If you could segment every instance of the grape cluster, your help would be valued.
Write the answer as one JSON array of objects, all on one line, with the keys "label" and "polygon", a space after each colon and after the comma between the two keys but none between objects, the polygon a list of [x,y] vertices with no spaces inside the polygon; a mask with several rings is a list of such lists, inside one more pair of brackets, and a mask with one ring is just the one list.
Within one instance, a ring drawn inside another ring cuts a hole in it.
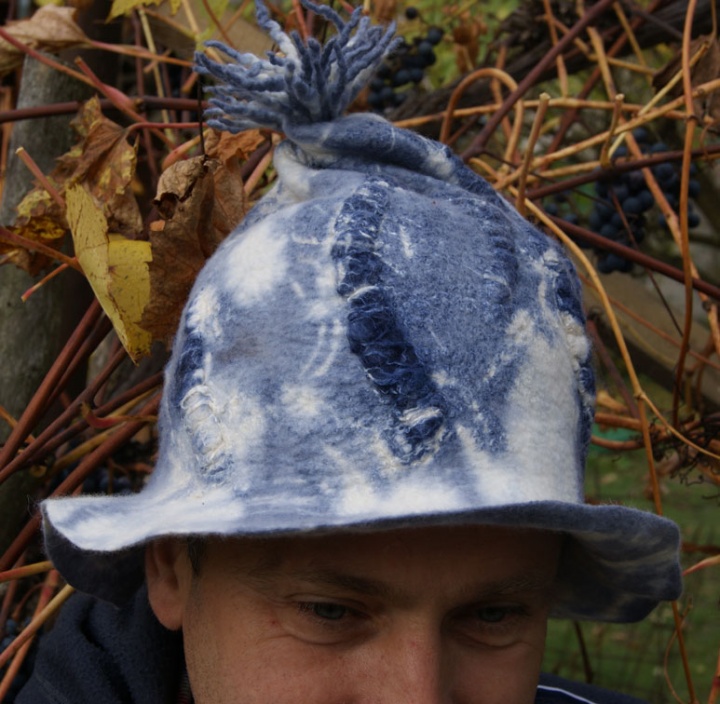
[{"label": "grape cluster", "polygon": [[[546,213],[552,216],[559,217],[571,224],[575,225],[579,224],[579,217],[572,209],[571,202],[566,193],[559,193],[543,203],[543,207]],[[582,242],[578,243],[582,246]]]},{"label": "grape cluster", "polygon": [[[406,98],[406,91],[398,91],[410,85],[416,85],[422,81],[426,70],[436,62],[435,48],[441,41],[444,33],[442,29],[436,26],[430,26],[423,35],[417,36],[410,42],[403,40],[383,61],[369,85],[368,104],[374,110],[380,112],[386,109],[399,106]],[[405,16],[411,20],[419,18],[419,11],[412,6],[405,9]]]},{"label": "grape cluster", "polygon": [[[644,240],[647,226],[646,214],[655,204],[654,198],[648,188],[642,172],[638,170],[624,173],[610,180],[601,178],[595,183],[596,199],[588,220],[589,228],[600,236],[627,246],[637,246]],[[652,172],[672,208],[677,210],[679,203],[680,179],[680,165],[667,162],[663,162],[652,167]],[[601,273],[621,272],[628,273],[633,269],[633,262],[613,252],[601,250],[598,254],[597,267]],[[661,142],[652,143],[650,133],[645,128],[638,128],[632,133],[643,154],[654,154],[668,151],[667,145]],[[692,179],[689,186],[689,195],[694,198],[699,192],[699,182]],[[699,224],[698,214],[691,210],[689,214],[689,226],[693,227]],[[627,156],[627,148],[623,145],[614,154],[618,157]],[[659,221],[664,226],[662,215]],[[696,170],[693,164],[693,175]]]}]

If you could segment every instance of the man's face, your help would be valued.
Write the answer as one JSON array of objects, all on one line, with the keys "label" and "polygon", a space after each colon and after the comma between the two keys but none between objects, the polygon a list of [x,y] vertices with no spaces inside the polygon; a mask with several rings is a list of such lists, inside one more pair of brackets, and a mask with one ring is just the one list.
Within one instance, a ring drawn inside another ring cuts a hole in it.
[{"label": "man's face", "polygon": [[561,541],[557,534],[477,526],[410,529],[371,533],[265,539],[209,540],[198,574],[194,574],[181,541],[154,542],[148,550],[147,575],[151,604],[161,622],[170,629],[182,628],[188,670],[196,704],[532,704],[539,673]]}]

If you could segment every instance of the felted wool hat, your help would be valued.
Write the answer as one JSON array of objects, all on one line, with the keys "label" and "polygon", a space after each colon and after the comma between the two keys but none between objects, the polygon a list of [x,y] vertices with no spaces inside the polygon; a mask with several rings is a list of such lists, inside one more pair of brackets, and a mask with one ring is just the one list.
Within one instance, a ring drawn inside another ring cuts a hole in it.
[{"label": "felted wool hat", "polygon": [[620,506],[583,504],[583,472],[593,415],[593,380],[577,276],[562,248],[528,222],[445,147],[366,113],[341,117],[392,42],[392,35],[355,12],[346,23],[331,9],[303,3],[336,25],[337,34],[324,45],[285,35],[260,3],[257,16],[280,49],[265,61],[214,43],[231,61],[224,65],[198,55],[198,71],[216,79],[209,124],[232,132],[259,126],[280,130],[288,137],[276,150],[277,183],[218,250],[200,274],[184,311],[168,367],[160,417],[160,448],[157,466],[142,493],[118,497],[90,496],[49,500],[42,505],[48,553],[66,579],[79,589],[120,604],[142,581],[142,550],[147,541],[169,535],[263,536],[437,525],[490,524],[560,531],[568,536],[561,561],[555,616],[622,621],[642,619],[659,601],[679,595],[678,530],[668,519]]}]

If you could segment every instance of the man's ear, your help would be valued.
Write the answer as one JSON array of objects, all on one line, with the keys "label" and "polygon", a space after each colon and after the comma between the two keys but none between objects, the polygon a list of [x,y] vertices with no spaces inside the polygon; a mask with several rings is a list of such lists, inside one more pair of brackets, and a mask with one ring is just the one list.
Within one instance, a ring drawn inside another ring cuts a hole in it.
[{"label": "man's ear", "polygon": [[147,545],[145,555],[145,570],[150,604],[160,623],[170,630],[178,630],[182,627],[184,614],[192,579],[192,571],[184,540],[170,538],[153,541]]}]

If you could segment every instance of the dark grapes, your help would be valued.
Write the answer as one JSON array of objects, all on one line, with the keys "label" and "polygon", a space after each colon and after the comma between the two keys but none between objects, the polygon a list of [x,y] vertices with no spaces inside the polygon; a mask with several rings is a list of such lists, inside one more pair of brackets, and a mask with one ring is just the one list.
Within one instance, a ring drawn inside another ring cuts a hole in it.
[{"label": "dark grapes", "polygon": [[[654,198],[647,186],[643,173],[639,170],[618,175],[612,179],[600,178],[595,183],[596,201],[587,221],[589,229],[604,238],[629,246],[639,245],[645,238],[647,221],[646,214],[655,204]],[[652,167],[652,172],[670,206],[677,211],[679,203],[680,185],[680,164],[662,162]],[[626,273],[632,270],[633,263],[622,256],[598,248],[597,268],[602,273],[620,272]],[[642,152],[648,154],[660,154],[668,151],[668,146],[662,142],[652,143],[652,136],[646,128],[636,128],[632,133]],[[689,184],[689,194],[693,199],[699,195],[700,184],[694,177]],[[688,226],[695,227],[701,222],[698,214],[690,208],[688,215]],[[628,153],[624,144],[615,151],[615,157],[624,157]],[[663,227],[667,227],[664,216],[659,216],[658,223]],[[697,173],[697,165],[691,164],[691,176]]]},{"label": "dark grapes", "polygon": [[597,270],[604,274],[608,274],[617,271],[623,273],[628,273],[632,271],[633,263],[629,260],[613,252],[607,252],[600,255],[597,262]]},{"label": "dark grapes", "polygon": [[406,84],[410,82],[410,75],[409,71],[403,68],[396,72],[393,77],[392,82],[394,86],[401,86]]},{"label": "dark grapes", "polygon": [[392,87],[388,85],[383,87],[381,93],[381,97],[384,102],[388,102],[392,101],[395,93]]},{"label": "dark grapes", "polygon": [[427,40],[430,44],[434,45],[438,45],[441,41],[444,34],[443,30],[437,26],[433,26],[428,29],[427,36]]},{"label": "dark grapes", "polygon": [[657,165],[652,168],[653,173],[660,184],[671,184],[677,176],[674,165],[666,162]]},{"label": "dark grapes", "polygon": [[[554,196],[552,200],[544,201],[543,208],[548,215],[560,218],[566,222],[575,225],[579,224],[579,218],[577,214],[570,209],[571,205],[570,201],[565,193],[559,193]],[[581,239],[578,243],[580,247],[587,247]]]},{"label": "dark grapes", "polygon": [[623,212],[627,215],[640,215],[643,211],[642,201],[638,197],[630,196],[623,201],[621,205]]},{"label": "dark grapes", "polygon": [[433,46],[429,41],[422,41],[418,43],[417,48],[418,53],[422,55],[434,55]]},{"label": "dark grapes", "polygon": [[[406,86],[421,84],[425,75],[425,70],[436,62],[436,56],[433,47],[441,41],[444,33],[439,27],[430,27],[425,35],[414,37],[411,44],[405,39],[380,66],[369,84],[368,103],[369,107],[378,112],[397,106],[405,100],[407,92],[396,91]],[[413,20],[420,16],[416,7],[408,7],[405,11],[406,18]]]}]

